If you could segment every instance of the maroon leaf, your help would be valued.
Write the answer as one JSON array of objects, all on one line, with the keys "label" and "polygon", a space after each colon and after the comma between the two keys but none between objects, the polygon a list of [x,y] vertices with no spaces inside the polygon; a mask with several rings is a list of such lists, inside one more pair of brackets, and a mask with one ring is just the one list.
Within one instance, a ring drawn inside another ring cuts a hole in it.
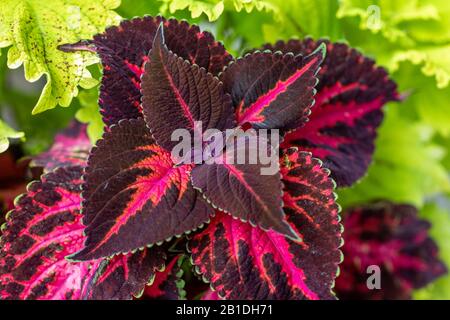
[{"label": "maroon leaf", "polygon": [[[230,96],[224,93],[221,82],[203,69],[196,65],[192,65],[187,61],[170,52],[164,41],[163,23],[156,33],[152,49],[149,55],[150,60],[145,67],[145,72],[142,78],[142,90],[143,96],[142,105],[146,122],[159,145],[170,151],[179,142],[170,140],[172,132],[177,129],[186,129],[193,134],[197,130],[199,139],[207,129],[217,129],[221,131],[235,127]],[[202,128],[197,128],[195,121],[202,121]]]},{"label": "maroon leaf", "polygon": [[140,296],[144,289],[145,285],[149,283],[164,267],[166,257],[164,248],[160,247],[153,247],[144,249],[133,254],[131,253],[124,255],[117,255],[110,259],[105,259],[101,264],[94,278],[87,288],[87,295],[83,298],[94,300],[109,300],[114,299],[121,300],[130,299],[134,296]]},{"label": "maroon leaf", "polygon": [[140,88],[140,78],[143,73],[143,66],[148,59],[147,55],[151,49],[153,40],[157,29],[160,23],[164,22],[166,43],[170,50],[178,55],[216,75],[232,60],[232,56],[227,53],[221,43],[215,41],[213,36],[207,32],[200,32],[199,28],[184,21],[180,22],[174,19],[167,20],[161,17],[148,17],[124,21],[117,27],[109,27],[105,33],[95,36],[93,40],[85,41],[72,45],[65,45],[59,48],[66,51],[87,50],[97,52],[101,57],[103,68],[103,75],[99,101],[104,122],[108,127],[122,119],[138,118],[142,116],[140,104],[141,97]]},{"label": "maroon leaf", "polygon": [[314,156],[323,160],[325,166],[332,170],[332,176],[339,186],[348,186],[352,184],[364,175],[371,161],[374,148],[374,140],[376,136],[376,131],[383,118],[382,106],[387,102],[398,100],[399,96],[396,90],[396,84],[390,80],[386,71],[382,68],[376,66],[373,60],[365,57],[356,50],[341,43],[331,43],[324,40],[314,41],[310,38],[303,41],[293,40],[286,43],[281,41],[273,45],[266,45],[263,49],[279,50],[285,53],[290,52],[297,54],[309,54],[320,44],[325,43],[327,47],[327,54],[318,75],[319,81],[317,89],[316,102],[309,119],[305,126],[299,128],[285,137],[284,147],[297,146],[303,150],[312,152]]},{"label": "maroon leaf", "polygon": [[71,258],[75,260],[87,260],[109,256],[121,252],[126,252],[167,240],[172,237],[194,229],[206,222],[213,211],[209,207],[192,187],[190,183],[191,165],[174,166],[169,152],[156,145],[143,119],[121,121],[110,129],[92,150],[84,178],[83,193],[83,223],[87,226],[85,232],[87,236],[84,249]]},{"label": "maroon leaf", "polygon": [[293,241],[273,231],[265,232],[218,211],[206,229],[195,235],[188,246],[192,252],[192,259],[197,269],[222,298],[234,299],[335,299],[331,291],[341,258],[341,254],[338,248],[341,244],[341,228],[338,215],[339,207],[335,202],[334,183],[328,176],[329,170],[321,168],[320,161],[311,157],[309,153],[299,153],[294,149],[289,149],[281,158],[281,169],[285,190],[283,198],[287,220],[291,226],[301,236],[301,241]]},{"label": "maroon leaf", "polygon": [[[438,248],[428,234],[429,223],[418,218],[416,208],[408,205],[397,205],[390,203],[380,202],[368,206],[349,209],[345,215],[344,225],[346,230],[344,234],[345,242],[343,249],[345,259],[341,267],[341,273],[336,282],[336,291],[339,298],[346,299],[409,299],[413,289],[417,289],[425,286],[440,276],[446,273],[446,267],[438,258]],[[369,266],[379,266],[381,274],[381,289],[370,290],[367,286],[367,279],[371,274],[366,272]]]},{"label": "maroon leaf", "polygon": [[86,162],[89,152],[92,146],[86,132],[86,125],[80,123],[74,120],[69,127],[56,135],[54,143],[48,151],[37,156],[31,161],[30,166],[43,168],[45,172],[49,172],[58,167],[77,166],[84,166]]},{"label": "maroon leaf", "polygon": [[249,54],[228,66],[220,77],[224,85],[225,91],[231,94],[238,124],[250,123],[256,128],[281,129],[279,130],[294,129],[306,122],[310,109],[314,102],[315,86],[317,82],[316,74],[325,54],[325,46],[319,46],[316,51],[306,57],[299,55],[276,53],[266,51]]},{"label": "maroon leaf", "polygon": [[83,294],[84,285],[92,279],[101,261],[97,260],[74,264],[65,260],[66,255],[71,254],[82,248],[84,239],[80,213],[81,201],[80,195],[82,167],[62,168],[43,176],[40,182],[34,182],[28,186],[28,193],[22,196],[16,200],[16,208],[8,214],[7,222],[2,228],[3,233],[0,244],[0,299],[80,299]]},{"label": "maroon leaf", "polygon": [[[275,172],[269,175],[263,175],[261,170],[264,166],[258,157],[255,163],[251,164],[249,159],[254,155],[258,155],[262,140],[262,137],[244,135],[237,138],[227,144],[227,149],[221,157],[221,163],[204,164],[196,167],[192,170],[192,182],[194,187],[200,190],[204,197],[215,207],[255,226],[256,225],[265,230],[272,229],[294,239],[299,238],[285,220],[285,216],[282,207],[282,185],[277,161]],[[241,164],[238,160],[238,154],[245,154],[245,163]]]},{"label": "maroon leaf", "polygon": [[183,289],[184,285],[184,280],[181,279],[183,272],[181,267],[184,260],[184,255],[176,255],[168,264],[163,272],[157,273],[155,277],[153,282],[148,286],[146,288],[143,295],[144,299],[176,300],[184,299],[185,293]]}]

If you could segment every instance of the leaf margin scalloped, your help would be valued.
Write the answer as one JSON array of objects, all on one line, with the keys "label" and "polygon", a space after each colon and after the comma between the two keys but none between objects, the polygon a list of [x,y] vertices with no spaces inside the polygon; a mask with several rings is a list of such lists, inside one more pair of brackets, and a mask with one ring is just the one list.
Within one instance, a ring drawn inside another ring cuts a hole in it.
[{"label": "leaf margin scalloped", "polygon": [[[342,235],[344,231],[344,226],[342,222],[342,209],[341,205],[337,201],[339,195],[335,192],[337,189],[337,185],[333,178],[330,177],[331,172],[329,169],[323,166],[323,161],[318,158],[312,156],[312,152],[299,151],[299,153],[309,154],[312,160],[316,160],[323,172],[325,172],[334,186],[333,197],[337,206],[337,223],[339,227],[340,237],[340,242],[337,248],[340,258],[336,265],[335,279],[332,282],[330,289],[330,294],[337,298],[336,292],[333,290],[335,287],[335,280],[340,274],[340,265],[344,259],[343,251],[341,249],[344,244],[344,239]],[[219,292],[216,289],[214,285],[210,280],[206,278],[205,274],[201,272],[199,267],[195,263],[192,255],[192,251],[190,247],[190,238],[189,234],[187,237],[186,250],[189,255],[189,261],[195,274],[206,284],[209,284],[210,289],[214,292],[216,292],[218,296],[221,300],[225,300],[225,297],[221,296]],[[234,220],[240,220],[245,223],[249,223],[229,214],[224,211],[226,215],[230,215]],[[291,148],[299,150],[296,146]],[[253,228],[260,228],[257,226],[252,226]],[[267,230],[260,229],[264,232]]]}]

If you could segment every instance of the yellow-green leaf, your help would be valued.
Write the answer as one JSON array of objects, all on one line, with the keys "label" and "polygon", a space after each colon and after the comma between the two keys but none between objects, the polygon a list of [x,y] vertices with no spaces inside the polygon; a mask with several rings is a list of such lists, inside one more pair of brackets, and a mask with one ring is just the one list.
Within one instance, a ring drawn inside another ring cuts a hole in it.
[{"label": "yellow-green leaf", "polygon": [[13,129],[6,124],[6,123],[1,120],[0,121],[0,153],[1,153],[7,150],[9,146],[9,142],[8,138],[21,138],[25,137],[23,132],[18,132]]},{"label": "yellow-green leaf", "polygon": [[197,18],[204,14],[207,16],[209,21],[215,21],[221,16],[225,9],[230,9],[239,12],[245,10],[246,12],[250,12],[254,10],[262,11],[263,10],[269,11],[275,9],[272,3],[272,0],[159,0],[163,3],[160,9],[163,14],[168,12],[172,14],[178,11],[186,9],[190,11],[192,18]]},{"label": "yellow-green leaf", "polygon": [[35,81],[45,75],[47,82],[32,113],[38,113],[53,108],[57,105],[69,106],[73,97],[78,94],[78,85],[85,88],[93,87],[97,82],[85,68],[98,61],[92,53],[65,53],[58,50],[58,46],[65,43],[72,43],[85,38],[90,38],[95,34],[103,31],[106,26],[117,24],[121,18],[112,10],[120,5],[120,0],[103,0],[99,1],[85,0],[54,0],[50,1],[34,0],[0,0],[0,48],[9,47],[7,64],[11,68],[17,68],[23,64],[26,79],[31,82]]},{"label": "yellow-green leaf", "polygon": [[[354,46],[361,47],[376,54],[378,61],[389,68],[393,72],[397,70],[401,62],[408,61],[420,66],[423,73],[428,76],[435,76],[437,87],[442,88],[447,87],[450,82],[450,27],[450,2],[443,0],[401,0],[397,1],[383,0],[341,0],[337,16],[350,24],[355,23],[356,18],[356,30],[349,35],[349,41]],[[365,31],[362,35],[356,36],[358,29]]]},{"label": "yellow-green leaf", "polygon": [[408,61],[416,65],[421,65],[422,72],[427,76],[435,76],[438,89],[447,87],[450,81],[450,45],[436,47],[435,46],[421,47],[417,49],[401,50],[393,53],[390,61],[388,67],[391,71],[397,71],[401,62]]}]

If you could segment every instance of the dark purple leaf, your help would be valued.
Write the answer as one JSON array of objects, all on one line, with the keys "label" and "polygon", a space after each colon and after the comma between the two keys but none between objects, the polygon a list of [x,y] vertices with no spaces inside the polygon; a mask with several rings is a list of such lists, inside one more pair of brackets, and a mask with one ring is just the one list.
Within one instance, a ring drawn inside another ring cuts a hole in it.
[{"label": "dark purple leaf", "polygon": [[[192,182],[195,188],[199,189],[205,198],[215,207],[255,226],[256,225],[265,230],[272,229],[296,240],[297,236],[286,221],[282,206],[282,185],[280,177],[277,151],[267,143],[266,148],[271,152],[265,154],[275,154],[275,167],[271,174],[262,174],[262,168],[266,167],[261,161],[261,157],[256,157],[253,165],[250,159],[259,153],[263,138],[259,136],[251,136],[243,135],[227,142],[227,149],[220,157],[221,163],[204,164],[196,167],[192,170]],[[245,161],[239,161],[238,154],[245,155]]]},{"label": "dark purple leaf", "polygon": [[160,272],[164,267],[166,256],[165,252],[166,248],[157,246],[132,253],[124,255],[117,255],[110,259],[104,259],[100,265],[93,280],[87,287],[85,299],[96,300],[126,300],[130,299],[134,296],[140,296],[146,285],[152,281]]},{"label": "dark purple leaf", "polygon": [[[343,251],[345,258],[341,268],[341,273],[336,282],[336,291],[340,299],[410,299],[412,290],[426,286],[447,271],[445,265],[438,259],[438,248],[428,233],[429,223],[418,218],[416,208],[409,205],[400,205],[384,202],[380,202],[362,207],[352,208],[345,213],[344,224],[345,230]],[[366,271],[369,266],[379,266],[381,281],[381,288],[370,290],[367,285],[367,278],[373,274]]]},{"label": "dark purple leaf", "polygon": [[229,65],[221,75],[220,79],[224,84],[225,91],[231,94],[235,111],[236,118],[239,125],[250,123],[255,128],[278,129],[282,130],[295,129],[303,124],[306,120],[314,101],[315,87],[317,83],[316,74],[325,54],[325,46],[319,46],[313,53],[305,57],[301,55],[285,54],[278,52],[274,53],[266,51],[249,54]]},{"label": "dark purple leaf", "polygon": [[[204,69],[194,65],[172,53],[165,44],[163,23],[156,33],[150,56],[150,60],[145,67],[145,72],[142,78],[142,88],[143,98],[142,103],[145,120],[158,144],[167,150],[171,150],[179,142],[171,140],[172,132],[177,129],[187,129],[194,138],[194,131],[197,131],[198,137],[201,138],[206,129],[217,129],[221,131],[235,127],[230,96],[224,93],[222,86],[218,79]],[[201,120],[202,127],[197,128],[194,123]]]},{"label": "dark purple leaf", "polygon": [[207,221],[213,211],[201,198],[191,185],[190,180],[191,166],[185,165],[174,167],[170,153],[156,145],[142,118],[136,120],[124,120],[110,129],[92,150],[84,176],[83,195],[83,222],[86,226],[85,232],[87,236],[84,249],[73,256],[73,260],[87,260],[110,256],[117,253],[126,252],[154,244],[195,229]]},{"label": "dark purple leaf", "polygon": [[228,299],[336,299],[331,291],[342,258],[339,249],[341,242],[341,228],[338,215],[339,207],[335,202],[334,183],[328,176],[329,170],[321,168],[321,162],[307,153],[300,153],[290,148],[281,158],[281,171],[285,185],[283,199],[288,223],[300,237],[300,241],[293,241],[273,231],[265,232],[240,221],[222,212],[218,212],[205,229],[194,236],[189,245],[192,255],[192,261],[205,280],[209,281],[220,297]]},{"label": "dark purple leaf", "polygon": [[226,52],[222,44],[215,41],[213,36],[208,32],[201,32],[199,28],[184,21],[148,16],[125,21],[118,26],[109,28],[103,33],[95,36],[93,40],[83,41],[73,45],[65,45],[60,48],[66,51],[86,50],[97,52],[101,59],[103,67],[103,75],[99,101],[104,121],[107,127],[123,119],[135,119],[142,116],[140,104],[141,98],[141,77],[144,69],[144,65],[148,60],[147,56],[152,47],[152,43],[157,29],[160,23],[164,23],[166,43],[170,50],[179,56],[199,66],[216,75],[234,58]]},{"label": "dark purple leaf", "polygon": [[273,45],[266,45],[263,49],[279,50],[285,53],[291,52],[295,54],[309,54],[320,44],[326,44],[327,54],[318,75],[319,81],[317,88],[316,102],[308,123],[285,136],[284,147],[297,146],[302,150],[309,151],[324,161],[324,165],[332,171],[332,176],[340,187],[350,186],[364,175],[371,161],[374,148],[374,142],[377,130],[383,118],[382,106],[388,102],[398,100],[399,96],[396,89],[396,85],[389,77],[385,69],[375,66],[374,61],[364,56],[356,50],[342,43],[332,43],[323,40],[315,41],[307,39],[303,41],[292,40],[286,43],[281,41]]},{"label": "dark purple leaf", "polygon": [[80,211],[81,207],[81,166],[70,168],[61,168],[42,177],[41,181],[36,181],[29,185],[27,194],[23,195],[16,199],[15,209],[8,214],[6,224],[2,226],[2,237],[0,243],[0,299],[80,299],[83,294],[84,285],[92,279],[101,261],[97,260],[74,264],[66,260],[66,256],[73,253],[82,248],[84,240]]}]

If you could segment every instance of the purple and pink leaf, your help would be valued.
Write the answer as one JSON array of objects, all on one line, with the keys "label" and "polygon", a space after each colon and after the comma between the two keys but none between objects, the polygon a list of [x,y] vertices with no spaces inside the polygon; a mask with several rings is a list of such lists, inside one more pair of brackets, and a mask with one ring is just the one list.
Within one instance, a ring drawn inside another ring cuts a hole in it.
[{"label": "purple and pink leaf", "polygon": [[[266,230],[272,229],[293,239],[298,239],[298,235],[285,220],[285,216],[282,206],[282,183],[280,178],[279,165],[276,160],[276,166],[270,174],[263,175],[261,170],[265,167],[258,158],[254,164],[248,163],[253,155],[257,155],[260,147],[266,145],[270,150],[269,155],[274,156],[278,159],[278,150],[271,147],[268,141],[257,135],[255,136],[243,135],[232,139],[227,143],[225,152],[221,156],[220,163],[207,164],[195,167],[192,172],[192,183],[195,188],[199,189],[208,202],[221,211],[228,213],[234,217]],[[246,155],[247,162],[241,164],[238,157]]]},{"label": "purple and pink leaf", "polygon": [[87,237],[84,249],[70,258],[74,260],[88,260],[106,257],[119,253],[124,253],[168,240],[174,236],[180,236],[197,228],[208,221],[214,212],[191,185],[190,178],[191,165],[174,166],[170,153],[156,144],[143,119],[124,120],[111,127],[93,149],[90,156],[84,177],[83,192],[83,223],[87,226],[85,230]]},{"label": "purple and pink leaf", "polygon": [[86,125],[80,123],[74,120],[66,129],[56,135],[53,145],[49,150],[33,158],[33,159],[30,163],[30,167],[34,168],[35,167],[42,168],[44,172],[49,172],[59,167],[84,166],[88,157],[92,145],[88,137],[86,129]]},{"label": "purple and pink leaf", "polygon": [[387,102],[399,100],[396,84],[390,79],[386,70],[375,65],[374,61],[364,56],[356,50],[343,43],[334,43],[324,40],[315,41],[311,39],[302,40],[291,40],[287,42],[280,41],[273,45],[265,45],[263,49],[288,53],[309,55],[319,45],[326,45],[327,51],[326,57],[318,74],[319,82],[317,89],[316,101],[308,122],[303,126],[286,135],[283,147],[297,146],[302,150],[312,152],[314,156],[324,161],[324,166],[332,170],[332,175],[339,187],[350,186],[364,175],[371,161],[374,150],[374,141],[376,137],[376,131],[383,119],[383,113],[382,108]]},{"label": "purple and pink leaf", "polygon": [[129,299],[143,289],[148,280],[164,262],[164,252],[158,248],[127,255],[119,255],[109,260],[100,259],[76,263],[66,261],[66,256],[74,253],[81,249],[85,240],[83,233],[84,227],[81,223],[81,177],[83,169],[77,166],[58,169],[43,176],[41,181],[35,181],[28,186],[28,192],[16,199],[16,208],[8,214],[7,221],[2,227],[2,235],[0,243],[0,299],[88,299]]},{"label": "purple and pink leaf", "polygon": [[[202,120],[205,124],[199,131],[217,127],[221,130],[233,127],[233,114],[240,126],[251,125],[256,128],[274,128],[289,131],[284,146],[296,145],[323,159],[341,186],[353,183],[365,172],[370,161],[376,129],[382,118],[381,108],[384,103],[398,98],[395,86],[383,69],[374,67],[373,62],[344,45],[325,43],[329,53],[318,76],[321,80],[317,102],[309,123],[304,126],[315,92],[316,74],[323,59],[324,46],[313,41],[280,43],[270,49],[281,50],[286,54],[264,52],[253,53],[229,66],[220,76],[224,85],[210,74],[217,75],[231,58],[208,34],[186,24],[160,18],[144,18],[125,22],[90,41],[65,48],[97,51],[103,60],[104,74],[100,103],[106,124],[117,123],[119,119],[138,119],[122,122],[110,129],[91,156],[87,170],[84,199],[87,239],[85,248],[73,257],[82,260],[103,257],[119,252],[127,252],[189,231],[203,224],[213,212],[200,198],[190,183],[191,165],[174,166],[169,152],[173,145],[169,138],[173,130],[181,127],[195,132],[194,121]],[[242,288],[238,293],[224,283],[228,274],[208,272],[213,260],[222,259],[207,252],[192,252],[205,260],[202,272],[208,275],[223,297],[249,296],[255,281],[261,290],[260,296],[266,298],[284,294],[287,298],[331,298],[330,290],[338,261],[339,225],[331,187],[326,185],[328,172],[309,156],[289,151],[282,163],[285,192],[283,197],[287,221],[281,207],[281,195],[272,194],[264,188],[270,178],[255,173],[261,166],[220,164],[196,166],[191,180],[209,201],[234,216],[267,229],[273,229],[295,238],[300,235],[304,242],[290,240],[272,231],[265,232],[220,213],[212,220],[205,242],[214,243],[227,242],[228,248],[255,251],[245,256],[237,250],[230,252],[231,270],[242,263],[243,257],[255,264],[264,277],[240,277]],[[254,231],[258,237],[281,243],[280,248],[273,246],[266,252],[259,252],[259,242],[252,243]],[[313,264],[331,254],[329,265],[323,261],[323,271]],[[261,258],[276,257],[276,263],[270,267]],[[273,268],[279,268],[285,277],[274,279]],[[227,237],[217,240],[215,231],[222,228]],[[136,46],[127,47],[131,34],[133,39],[140,39]],[[220,189],[221,181],[229,184],[228,190]],[[279,184],[279,176],[274,175],[272,184]],[[243,237],[235,240],[232,236],[235,231]],[[281,293],[276,291],[277,286],[288,288]],[[321,230],[321,238],[310,230]],[[150,132],[141,117],[143,112]],[[144,104],[140,104],[142,86]],[[164,228],[154,228],[155,223],[161,224]],[[143,83],[139,80],[145,68]],[[322,253],[321,245],[330,252]],[[298,177],[290,181],[290,175]],[[170,126],[161,126],[168,121]]]},{"label": "purple and pink leaf", "polygon": [[326,49],[325,45],[318,45],[315,51],[305,57],[299,53],[295,55],[291,53],[283,54],[279,52],[274,53],[267,51],[248,54],[243,58],[237,60],[229,65],[219,77],[224,84],[225,91],[231,94],[237,123],[241,126],[247,123],[251,124],[254,128],[271,129],[278,129],[282,131],[296,129],[305,123],[314,103],[315,87],[318,81],[316,75],[325,56]]},{"label": "purple and pink leaf", "polygon": [[222,298],[231,299],[335,299],[331,290],[342,258],[339,249],[341,245],[341,227],[339,223],[338,206],[335,202],[334,183],[329,177],[329,171],[322,168],[319,160],[312,158],[310,154],[298,152],[294,149],[288,149],[280,158],[281,170],[284,186],[284,209],[287,221],[291,227],[300,237],[300,241],[293,241],[273,231],[265,231],[242,222],[222,212],[217,212],[209,225],[202,231],[195,234],[189,245],[193,262],[197,270],[211,285]]},{"label": "purple and pink leaf", "polygon": [[128,300],[134,297],[140,297],[144,290],[145,286],[151,285],[153,279],[160,274],[160,270],[164,270],[166,258],[166,247],[156,247],[154,248],[148,248],[134,253],[122,254],[117,255],[110,259],[104,259],[100,265],[93,280],[87,287],[84,299],[97,300]]},{"label": "purple and pink leaf", "polygon": [[[150,55],[150,60],[145,67],[145,73],[142,78],[143,108],[146,123],[157,143],[167,150],[171,150],[179,142],[171,140],[171,134],[177,129],[186,129],[194,139],[197,131],[197,136],[202,137],[205,131],[209,129],[226,130],[234,127],[232,107],[230,97],[223,92],[221,82],[205,71],[176,56],[170,52],[164,42],[164,30],[162,24],[157,31]],[[293,238],[297,237],[284,220],[284,214],[281,207],[281,185],[278,173],[266,177],[260,174],[261,164],[231,165],[225,164],[200,165],[194,168],[192,174],[193,185],[214,205],[235,216],[267,229],[272,228]],[[266,110],[274,110],[275,114],[279,113],[274,109],[288,99],[292,99],[295,94],[295,85],[305,84],[305,96],[311,95],[311,101],[306,98],[299,99],[310,106],[316,81],[314,77],[323,56],[317,52],[307,59],[298,58],[295,63],[287,61],[287,72],[282,64],[280,74],[280,89],[268,93],[276,101],[267,106]],[[266,186],[278,184],[280,191],[278,195]],[[195,121],[201,121],[202,127],[197,129]],[[234,201],[239,193],[242,198],[241,202]],[[273,76],[267,75],[261,78],[265,81]],[[284,97],[283,91],[288,91],[288,96]],[[259,150],[247,150],[248,154]],[[280,69],[276,63],[274,69]],[[224,181],[227,187],[223,188]]]},{"label": "purple and pink leaf", "polygon": [[[341,273],[336,282],[336,291],[339,298],[344,299],[410,299],[412,290],[423,287],[447,272],[445,265],[438,259],[438,248],[428,233],[429,223],[418,218],[416,208],[409,205],[400,205],[384,202],[380,202],[365,206],[349,209],[344,216],[344,226],[346,231],[344,235],[345,244],[342,248],[345,258],[340,267]],[[366,269],[370,266],[379,266],[381,274],[381,288],[370,290],[367,285],[368,274]]]}]

